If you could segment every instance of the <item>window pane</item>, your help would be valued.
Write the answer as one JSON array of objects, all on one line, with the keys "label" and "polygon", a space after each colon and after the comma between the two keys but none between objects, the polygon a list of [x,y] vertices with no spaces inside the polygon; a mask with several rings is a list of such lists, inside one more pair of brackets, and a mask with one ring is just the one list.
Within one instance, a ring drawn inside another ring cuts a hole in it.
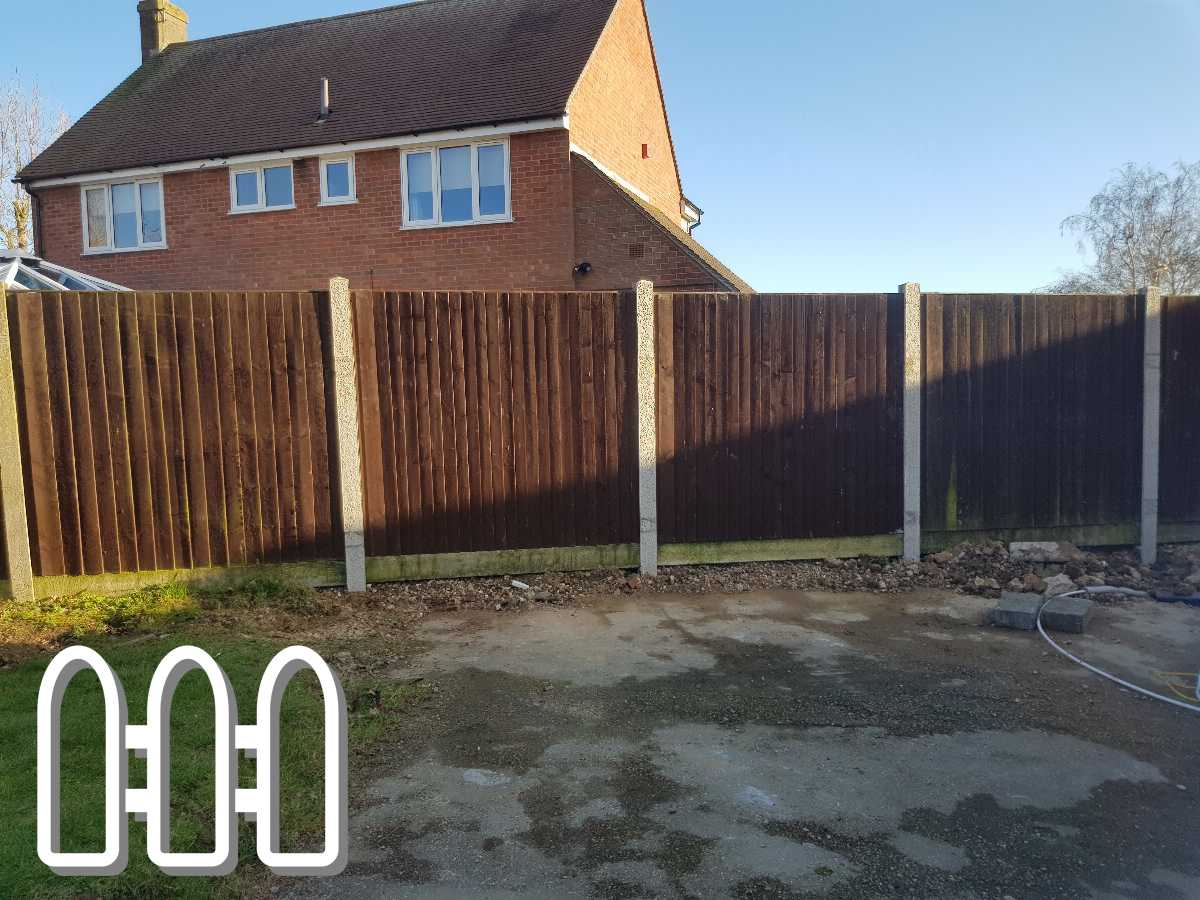
[{"label": "window pane", "polygon": [[86,201],[88,236],[88,248],[98,248],[108,246],[107,214],[105,197],[106,189],[101,188],[87,190],[85,195]]},{"label": "window pane", "polygon": [[139,184],[142,224],[142,242],[147,243],[159,243],[163,241],[162,220],[162,211],[160,185],[156,184]]},{"label": "window pane", "polygon": [[119,184],[111,186],[114,239],[114,246],[118,248],[136,247],[138,243],[137,234],[137,223],[135,205],[135,186],[131,184]]},{"label": "window pane", "polygon": [[292,192],[292,174],[290,166],[264,168],[264,190],[266,206],[270,207],[291,205],[293,201]]},{"label": "window pane", "polygon": [[239,207],[258,205],[258,187],[257,172],[239,172],[235,176],[235,204]]},{"label": "window pane", "polygon": [[18,285],[33,290],[43,290],[45,286],[41,284],[34,278],[22,267],[18,267],[13,277],[14,282]]},{"label": "window pane", "polygon": [[472,207],[470,161],[471,154],[470,147],[453,147],[439,149],[439,158],[442,222],[470,221],[472,217]]},{"label": "window pane", "polygon": [[406,156],[407,178],[407,194],[408,220],[420,222],[432,221],[433,215],[432,157],[430,153],[414,153]]},{"label": "window pane", "polygon": [[348,198],[350,194],[349,162],[332,162],[325,165],[326,181],[326,195],[328,199]]},{"label": "window pane", "polygon": [[506,200],[504,146],[483,146],[478,149],[479,211],[482,216],[505,214],[506,209]]},{"label": "window pane", "polygon": [[88,284],[67,274],[63,273],[56,279],[67,291],[86,291],[95,290],[94,286]]}]

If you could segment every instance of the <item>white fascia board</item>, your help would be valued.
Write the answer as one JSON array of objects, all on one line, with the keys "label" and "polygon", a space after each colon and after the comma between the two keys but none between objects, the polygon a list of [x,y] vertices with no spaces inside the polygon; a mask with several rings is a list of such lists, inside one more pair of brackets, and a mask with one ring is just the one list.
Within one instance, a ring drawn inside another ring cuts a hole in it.
[{"label": "white fascia board", "polygon": [[77,184],[100,183],[164,174],[291,160],[302,158],[414,146],[458,140],[472,140],[523,133],[568,128],[567,116],[561,116],[499,125],[445,130],[385,138],[296,148],[274,151],[126,169],[31,181],[26,187],[33,189]]},{"label": "white fascia board", "polygon": [[620,185],[627,190],[648,203],[652,202],[648,194],[606,166],[585,150],[571,142],[570,151],[586,159],[590,162],[606,176]]}]

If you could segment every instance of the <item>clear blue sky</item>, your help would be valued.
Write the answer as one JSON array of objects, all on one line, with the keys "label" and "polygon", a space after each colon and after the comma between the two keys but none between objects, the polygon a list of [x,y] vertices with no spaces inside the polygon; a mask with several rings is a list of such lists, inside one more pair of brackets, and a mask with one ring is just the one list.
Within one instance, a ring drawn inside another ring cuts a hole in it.
[{"label": "clear blue sky", "polygon": [[[1060,219],[1080,209],[1117,167],[1128,161],[1162,166],[1200,159],[1200,0],[647,0],[686,193],[707,211],[696,236],[760,290],[878,291],[915,278],[932,290],[1029,290],[1080,262],[1073,239],[1059,235]],[[139,56],[135,0],[61,0],[17,5],[6,12],[5,69],[17,68],[74,117],[84,112],[133,68]],[[199,37],[386,5],[364,0],[181,0],[191,19],[191,36]],[[27,42],[20,35],[51,36]]]}]

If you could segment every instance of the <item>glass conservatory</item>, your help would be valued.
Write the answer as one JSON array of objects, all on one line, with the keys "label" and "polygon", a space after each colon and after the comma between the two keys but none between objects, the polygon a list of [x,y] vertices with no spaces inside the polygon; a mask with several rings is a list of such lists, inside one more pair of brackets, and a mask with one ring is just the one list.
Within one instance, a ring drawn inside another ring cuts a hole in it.
[{"label": "glass conservatory", "polygon": [[69,291],[128,291],[129,289],[109,281],[49,262],[24,251],[0,250],[0,290]]}]

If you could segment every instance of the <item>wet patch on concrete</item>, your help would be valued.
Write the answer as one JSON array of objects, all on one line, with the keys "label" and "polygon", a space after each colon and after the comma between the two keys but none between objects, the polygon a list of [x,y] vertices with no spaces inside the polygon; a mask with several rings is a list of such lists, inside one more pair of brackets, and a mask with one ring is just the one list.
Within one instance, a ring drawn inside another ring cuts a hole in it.
[{"label": "wet patch on concrete", "polygon": [[[406,668],[437,679],[439,708],[413,723],[412,735],[352,821],[354,856],[345,876],[295,887],[296,896],[439,897],[989,897],[1136,896],[1180,898],[1200,875],[1193,825],[1200,783],[1194,762],[1199,723],[1123,696],[1080,691],[1037,642],[959,640],[976,625],[945,598],[852,602],[800,597],[732,597],[612,603],[579,619],[563,609],[524,615],[494,630],[459,618],[424,630],[429,662]],[[945,632],[954,640],[935,640],[921,631]]]}]

